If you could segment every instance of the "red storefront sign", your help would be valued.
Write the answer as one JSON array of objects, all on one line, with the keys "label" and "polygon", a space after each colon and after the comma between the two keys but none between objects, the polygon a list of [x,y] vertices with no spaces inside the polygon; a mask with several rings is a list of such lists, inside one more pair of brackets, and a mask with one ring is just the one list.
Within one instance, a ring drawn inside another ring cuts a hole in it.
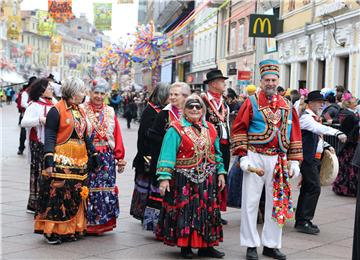
[{"label": "red storefront sign", "polygon": [[251,80],[251,71],[238,71],[238,80]]},{"label": "red storefront sign", "polygon": [[186,79],[187,84],[188,83],[192,83],[194,79],[193,75],[188,75]]}]

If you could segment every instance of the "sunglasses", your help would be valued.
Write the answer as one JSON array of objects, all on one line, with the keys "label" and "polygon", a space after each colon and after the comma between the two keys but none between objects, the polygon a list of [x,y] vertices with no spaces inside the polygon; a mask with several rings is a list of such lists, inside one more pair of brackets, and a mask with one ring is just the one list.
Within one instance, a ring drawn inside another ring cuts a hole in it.
[{"label": "sunglasses", "polygon": [[186,105],[187,110],[188,109],[191,109],[196,108],[196,110],[201,110],[202,108],[203,107],[199,104],[188,104],[190,105]]}]

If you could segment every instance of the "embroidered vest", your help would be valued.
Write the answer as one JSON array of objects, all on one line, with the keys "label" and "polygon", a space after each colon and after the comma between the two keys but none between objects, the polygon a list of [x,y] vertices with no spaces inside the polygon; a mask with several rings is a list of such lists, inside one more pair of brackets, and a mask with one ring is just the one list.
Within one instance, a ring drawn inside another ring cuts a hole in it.
[{"label": "embroidered vest", "polygon": [[84,110],[86,115],[87,125],[87,130],[88,136],[92,136],[94,131],[100,136],[102,140],[106,140],[107,144],[109,145],[111,149],[114,149],[115,145],[114,133],[115,127],[115,113],[113,108],[106,105],[104,105],[103,112],[103,118],[102,122],[98,122],[98,120],[89,103],[84,104]]},{"label": "embroidered vest", "polygon": [[230,136],[230,134],[228,122],[228,111],[226,103],[223,100],[223,103],[221,107],[219,112],[216,107],[209,99],[206,93],[202,93],[201,96],[205,104],[206,108],[206,120],[215,126],[219,137],[220,139],[223,135],[223,127],[222,129],[221,124],[225,127],[227,134],[227,136]]},{"label": "embroidered vest", "polygon": [[[257,101],[255,95],[249,97],[252,105],[253,117],[250,123],[248,131],[248,143],[252,145],[265,144],[271,142],[277,135],[278,139],[278,143],[281,151],[286,153],[289,147],[290,143],[290,137],[292,126],[292,112],[291,107],[288,109],[279,108],[275,113],[272,113],[270,108],[259,109]],[[280,120],[280,127],[277,126]]]},{"label": "embroidered vest", "polygon": [[[303,155],[304,161],[306,161],[308,163],[312,163],[315,157],[319,140],[319,135],[316,134],[307,130],[301,130],[302,134],[302,141]],[[307,112],[303,113],[306,114],[310,114]]]},{"label": "embroidered vest", "polygon": [[[57,133],[57,137],[56,144],[58,145],[66,143],[70,138],[74,130],[74,120],[73,115],[70,108],[67,107],[65,100],[61,99],[55,106],[55,107],[58,111],[60,116],[59,124],[59,128]],[[79,110],[83,117],[85,117],[83,110],[80,107]]]},{"label": "embroidered vest", "polygon": [[216,164],[215,159],[215,149],[214,144],[217,137],[217,132],[215,128],[211,123],[207,122],[209,128],[202,127],[201,135],[200,137],[193,131],[191,126],[183,126],[180,121],[176,121],[171,124],[175,129],[181,136],[181,140],[178,151],[176,159],[176,168],[193,168],[197,166],[202,163],[205,158],[209,163]]}]

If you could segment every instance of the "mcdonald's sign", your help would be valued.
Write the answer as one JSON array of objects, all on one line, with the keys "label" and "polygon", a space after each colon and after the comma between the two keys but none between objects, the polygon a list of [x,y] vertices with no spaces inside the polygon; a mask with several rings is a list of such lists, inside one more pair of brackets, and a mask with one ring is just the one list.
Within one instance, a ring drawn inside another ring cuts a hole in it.
[{"label": "mcdonald's sign", "polygon": [[277,34],[282,32],[282,20],[278,20],[276,16],[274,15],[265,15],[251,14],[250,16],[249,31],[249,37],[260,37],[271,38],[276,36]]}]

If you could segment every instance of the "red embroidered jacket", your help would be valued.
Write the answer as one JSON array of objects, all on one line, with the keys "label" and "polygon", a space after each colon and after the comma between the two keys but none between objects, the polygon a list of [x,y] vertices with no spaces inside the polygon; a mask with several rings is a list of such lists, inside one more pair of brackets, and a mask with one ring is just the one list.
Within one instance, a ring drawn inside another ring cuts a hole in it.
[{"label": "red embroidered jacket", "polygon": [[[249,97],[241,107],[241,108],[234,122],[231,135],[232,137],[232,149],[233,155],[245,156],[249,148],[249,135],[248,133],[249,127],[254,115],[252,105]],[[256,98],[258,107],[258,108],[262,113],[268,128],[277,129],[281,129],[282,125],[286,125],[288,122],[282,122],[281,117],[279,121],[272,125],[272,119],[269,118],[270,115],[265,112],[271,109],[273,118],[277,114],[281,115],[278,110],[283,110],[290,109],[288,102],[280,95],[275,95],[271,101],[266,97],[264,92],[262,90]],[[287,150],[287,156],[288,160],[296,160],[300,161],[303,159],[302,152],[302,139],[298,115],[294,107],[292,109],[292,127],[290,135],[290,144]],[[279,142],[277,134],[270,142],[262,144],[250,145],[259,153],[266,153],[269,149],[275,150],[279,149]]]}]

